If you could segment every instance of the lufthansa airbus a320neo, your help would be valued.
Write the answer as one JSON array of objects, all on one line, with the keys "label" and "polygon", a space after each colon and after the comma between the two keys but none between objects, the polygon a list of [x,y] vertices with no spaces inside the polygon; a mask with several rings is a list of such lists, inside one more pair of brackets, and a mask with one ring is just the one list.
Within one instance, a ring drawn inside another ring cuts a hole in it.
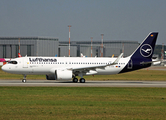
[{"label": "lufthansa airbus a320neo", "polygon": [[123,58],[122,57],[123,54],[120,54],[119,57],[115,58],[103,57],[54,57],[21,57],[13,59],[12,59],[6,64],[2,66],[2,70],[9,73],[18,74],[22,74],[24,77],[22,81],[22,82],[26,82],[26,75],[33,74],[45,74],[47,80],[73,80],[74,83],[78,82],[77,76],[80,76],[80,83],[84,83],[85,81],[86,80],[82,77],[88,75],[105,75],[118,74],[148,67],[153,63],[152,58],[156,41],[158,34],[157,32],[151,32],[145,39],[130,56]]}]

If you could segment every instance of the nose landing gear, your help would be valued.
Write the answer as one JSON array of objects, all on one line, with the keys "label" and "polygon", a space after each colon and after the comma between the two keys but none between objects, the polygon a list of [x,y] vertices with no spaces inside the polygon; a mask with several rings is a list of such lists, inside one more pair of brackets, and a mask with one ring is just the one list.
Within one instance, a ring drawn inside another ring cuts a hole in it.
[{"label": "nose landing gear", "polygon": [[26,75],[22,75],[24,76],[22,80],[23,83],[26,83]]}]

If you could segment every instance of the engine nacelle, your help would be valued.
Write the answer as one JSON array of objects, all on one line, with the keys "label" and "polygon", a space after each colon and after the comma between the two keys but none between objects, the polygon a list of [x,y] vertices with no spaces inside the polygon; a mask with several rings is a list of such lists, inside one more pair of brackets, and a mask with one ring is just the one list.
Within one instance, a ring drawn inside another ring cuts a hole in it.
[{"label": "engine nacelle", "polygon": [[68,80],[72,79],[72,71],[70,70],[55,70],[55,74],[52,74],[46,75],[46,79],[49,80]]}]

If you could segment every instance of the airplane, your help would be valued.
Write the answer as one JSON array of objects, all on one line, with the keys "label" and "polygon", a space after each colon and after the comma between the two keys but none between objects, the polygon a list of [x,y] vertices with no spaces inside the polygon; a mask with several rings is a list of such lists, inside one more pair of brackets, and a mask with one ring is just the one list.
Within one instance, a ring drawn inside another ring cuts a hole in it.
[{"label": "airplane", "polygon": [[9,58],[5,58],[4,60],[4,58],[0,58],[0,62],[4,64],[3,65],[7,63],[10,59]]},{"label": "airplane", "polygon": [[0,62],[2,62],[6,61],[4,58],[0,58]]},{"label": "airplane", "polygon": [[155,66],[161,65],[162,61],[157,58],[155,60],[154,58],[152,59],[153,63],[152,65]]},{"label": "airplane", "polygon": [[3,65],[1,69],[6,72],[16,74],[22,74],[24,77],[22,81],[22,82],[26,82],[26,75],[33,74],[42,74],[46,75],[46,79],[49,80],[73,80],[74,84],[75,83],[79,82],[78,81],[77,75],[81,77],[79,81],[81,83],[85,83],[85,78],[84,80],[83,76],[90,75],[105,75],[118,74],[132,71],[140,69],[149,67],[153,64],[152,57],[154,50],[154,49],[158,34],[158,32],[151,32],[145,39],[130,56],[122,58],[123,54],[122,52],[118,57],[114,58],[108,57],[26,57],[28,56],[12,59],[7,63],[8,64]]}]

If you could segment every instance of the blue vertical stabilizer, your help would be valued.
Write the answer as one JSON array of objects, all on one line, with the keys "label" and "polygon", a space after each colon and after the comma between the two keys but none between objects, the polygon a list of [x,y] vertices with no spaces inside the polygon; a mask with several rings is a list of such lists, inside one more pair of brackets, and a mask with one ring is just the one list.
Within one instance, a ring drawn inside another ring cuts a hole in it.
[{"label": "blue vertical stabilizer", "polygon": [[120,73],[127,72],[140,69],[143,68],[145,68],[151,66],[152,62],[152,56],[154,51],[156,40],[157,40],[158,32],[153,32],[149,34],[145,39],[132,54],[129,56],[130,58],[128,63]]}]

